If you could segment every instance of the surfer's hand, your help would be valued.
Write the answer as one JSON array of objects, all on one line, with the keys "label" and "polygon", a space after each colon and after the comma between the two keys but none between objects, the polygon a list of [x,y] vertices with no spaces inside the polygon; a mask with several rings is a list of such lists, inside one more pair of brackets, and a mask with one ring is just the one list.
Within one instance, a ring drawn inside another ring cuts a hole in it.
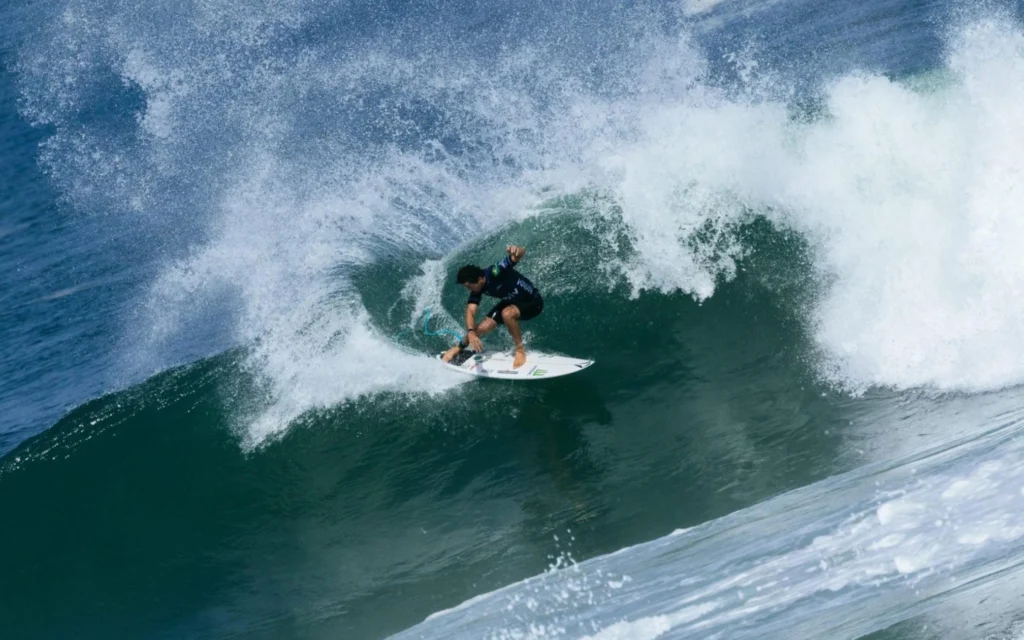
[{"label": "surfer's hand", "polygon": [[481,352],[484,350],[482,343],[480,339],[477,335],[475,331],[467,332],[467,340],[472,349],[477,352]]},{"label": "surfer's hand", "polygon": [[517,262],[525,255],[526,249],[515,245],[508,245],[506,249],[507,252],[513,260],[513,261]]},{"label": "surfer's hand", "polygon": [[449,362],[461,351],[462,347],[458,345],[456,345],[445,352],[442,356],[442,360],[445,362]]}]

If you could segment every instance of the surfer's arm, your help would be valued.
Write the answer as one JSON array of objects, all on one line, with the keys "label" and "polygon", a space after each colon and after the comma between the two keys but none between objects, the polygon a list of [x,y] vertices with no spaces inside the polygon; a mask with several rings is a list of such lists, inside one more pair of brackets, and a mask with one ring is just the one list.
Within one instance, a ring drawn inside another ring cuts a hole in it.
[{"label": "surfer's arm", "polygon": [[506,248],[507,255],[498,262],[489,268],[492,277],[498,277],[508,270],[513,269],[525,254],[526,250],[524,248],[509,244]]},{"label": "surfer's arm", "polygon": [[470,346],[477,351],[483,351],[483,346],[476,332],[476,325],[475,316],[479,305],[471,301],[467,304],[466,311],[466,324],[467,330],[466,335],[460,343],[461,347]]},{"label": "surfer's arm", "polygon": [[467,304],[465,317],[467,332],[475,330],[476,323],[475,318],[479,305],[471,301]]}]

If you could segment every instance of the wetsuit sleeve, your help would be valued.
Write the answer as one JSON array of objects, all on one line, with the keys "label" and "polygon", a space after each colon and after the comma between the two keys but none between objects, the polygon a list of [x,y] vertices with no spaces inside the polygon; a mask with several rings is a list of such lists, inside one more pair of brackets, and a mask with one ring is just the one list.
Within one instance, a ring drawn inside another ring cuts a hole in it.
[{"label": "wetsuit sleeve", "polygon": [[467,305],[472,304],[479,305],[482,299],[482,292],[480,293],[470,293],[467,303]]},{"label": "wetsuit sleeve", "polygon": [[515,265],[510,256],[506,256],[498,263],[488,268],[488,280],[498,280],[507,272],[514,269]]},{"label": "wetsuit sleeve", "polygon": [[497,276],[501,273],[507,270],[515,267],[515,263],[510,256],[505,256],[499,263],[491,268],[493,276]]}]

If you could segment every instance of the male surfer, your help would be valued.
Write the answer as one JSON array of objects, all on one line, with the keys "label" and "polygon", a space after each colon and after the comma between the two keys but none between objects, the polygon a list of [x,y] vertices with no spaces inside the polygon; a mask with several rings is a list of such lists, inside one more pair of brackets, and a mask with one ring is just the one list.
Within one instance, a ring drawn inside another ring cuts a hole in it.
[{"label": "male surfer", "polygon": [[[525,248],[510,245],[505,249],[508,255],[498,263],[485,270],[475,265],[465,265],[457,272],[456,281],[470,292],[465,314],[467,333],[461,342],[443,354],[442,359],[447,363],[468,345],[478,352],[484,351],[480,338],[501,324],[505,324],[515,343],[514,368],[520,368],[527,360],[522,340],[519,322],[535,318],[543,309],[543,300],[538,289],[514,268],[526,253]],[[480,324],[476,325],[476,315],[483,293],[500,299]]]}]

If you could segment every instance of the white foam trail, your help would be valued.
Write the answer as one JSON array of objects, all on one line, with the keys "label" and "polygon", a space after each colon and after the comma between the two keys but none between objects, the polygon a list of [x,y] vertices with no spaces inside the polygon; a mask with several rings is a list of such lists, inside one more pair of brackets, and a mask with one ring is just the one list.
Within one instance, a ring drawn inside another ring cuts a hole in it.
[{"label": "white foam trail", "polygon": [[643,638],[854,638],[916,615],[968,584],[975,586],[1024,561],[1024,426],[1018,412],[999,418],[1004,425],[979,438],[889,466],[862,469],[818,483],[707,524],[515,584],[434,616],[394,638]]},{"label": "white foam trail", "polygon": [[[252,446],[277,433],[306,411],[330,406],[374,392],[438,393],[465,381],[458,375],[441,375],[429,357],[405,352],[371,328],[370,318],[352,293],[345,271],[373,259],[366,247],[370,245],[378,220],[365,209],[338,197],[305,202],[277,177],[269,159],[258,169],[246,168],[250,181],[227,193],[215,235],[189,257],[165,269],[152,290],[145,316],[153,329],[144,335],[152,342],[175,336],[204,297],[236,300],[235,319],[236,340],[251,347],[247,365],[264,385],[266,395],[248,404],[255,408],[246,417],[245,439]],[[159,351],[159,344],[151,344],[144,352]]]},{"label": "white foam trail", "polygon": [[[403,289],[400,297],[413,300],[413,309],[409,319],[409,326],[414,329],[419,328],[419,322],[429,307],[433,310],[441,296],[443,283],[449,279],[448,270],[452,267],[441,260],[427,260],[420,267],[422,273],[410,279]],[[442,308],[437,315],[444,317],[445,313]]]}]

